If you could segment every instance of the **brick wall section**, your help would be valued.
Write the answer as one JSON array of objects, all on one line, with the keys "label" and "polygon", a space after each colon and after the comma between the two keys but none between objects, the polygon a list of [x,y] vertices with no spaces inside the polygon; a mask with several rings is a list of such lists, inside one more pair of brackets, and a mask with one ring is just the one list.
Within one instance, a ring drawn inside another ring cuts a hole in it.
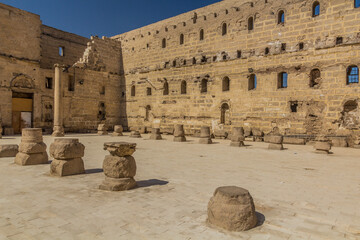
[{"label": "brick wall section", "polygon": [[[244,1],[227,0],[113,37],[122,42],[124,67],[126,83],[126,104],[129,126],[151,126],[154,120],[161,121],[164,128],[169,127],[176,123],[184,123],[187,132],[193,132],[204,124],[229,129],[234,126],[244,126],[269,131],[276,126],[285,134],[317,134],[322,133],[343,134],[345,129],[357,130],[359,125],[349,128],[343,120],[343,106],[346,101],[351,100],[358,102],[360,88],[359,84],[346,85],[346,70],[349,65],[360,65],[359,52],[360,8],[354,8],[354,0],[320,0],[321,7],[320,16],[312,17],[312,6],[314,1],[304,0],[286,1],[282,0],[254,1],[250,2]],[[321,71],[321,83],[315,89],[309,86],[310,71],[316,68]],[[288,88],[278,90],[277,81],[279,72],[288,72]],[[225,125],[219,124],[222,103],[227,103],[230,107],[230,113]],[[251,73],[255,73],[257,77],[257,89],[248,91],[248,80]],[[209,79],[208,93],[200,93],[200,83],[203,78]],[[222,92],[222,79],[226,76],[230,78],[230,91]],[[183,79],[187,82],[187,95],[180,94],[180,84]],[[285,24],[278,24],[278,13],[282,9],[285,13]],[[163,86],[165,79],[169,84],[170,94],[163,97]],[[248,17],[254,17],[254,30],[248,31]],[[297,112],[291,112],[290,102],[298,102]],[[151,107],[150,119],[145,120],[147,104]],[[227,35],[222,35],[222,23],[227,24]],[[204,40],[199,39],[199,30],[204,29]],[[133,85],[136,89],[136,96],[132,97],[130,92]],[[152,88],[152,96],[146,96],[146,88]],[[180,34],[184,34],[184,44],[180,46]],[[342,36],[343,42],[337,45],[335,40]],[[166,39],[166,48],[162,48],[162,39]],[[299,43],[304,43],[304,50],[299,50]],[[353,121],[358,121],[359,114],[354,114]],[[283,43],[287,44],[285,50],[280,49]],[[265,55],[265,48],[269,48],[269,54]],[[206,62],[201,62],[202,57],[206,58]],[[197,64],[192,64],[194,57]]]}]

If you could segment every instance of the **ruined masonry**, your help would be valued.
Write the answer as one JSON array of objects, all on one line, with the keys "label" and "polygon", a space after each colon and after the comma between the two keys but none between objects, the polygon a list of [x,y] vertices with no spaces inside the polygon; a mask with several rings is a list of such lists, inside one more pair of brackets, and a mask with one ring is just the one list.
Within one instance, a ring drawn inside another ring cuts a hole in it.
[{"label": "ruined masonry", "polygon": [[334,146],[358,147],[360,124],[359,95],[360,35],[358,29],[360,22],[360,10],[357,0],[330,0],[326,1],[300,0],[259,0],[251,2],[247,0],[224,0],[217,3],[124,33],[115,36],[86,38],[43,25],[40,16],[0,3],[0,26],[1,30],[0,63],[0,124],[4,135],[20,134],[23,128],[41,128],[44,132],[62,136],[64,132],[95,133],[99,124],[106,123],[110,130],[116,125],[122,125],[125,130],[151,129],[155,123],[163,134],[173,133],[175,126],[181,124],[186,135],[197,135],[202,126],[211,126],[210,133],[217,138],[231,136],[233,127],[244,127],[245,137],[252,137],[256,141],[262,141],[276,126],[284,139],[284,143],[303,144],[307,141],[312,141],[319,135],[326,135]]}]

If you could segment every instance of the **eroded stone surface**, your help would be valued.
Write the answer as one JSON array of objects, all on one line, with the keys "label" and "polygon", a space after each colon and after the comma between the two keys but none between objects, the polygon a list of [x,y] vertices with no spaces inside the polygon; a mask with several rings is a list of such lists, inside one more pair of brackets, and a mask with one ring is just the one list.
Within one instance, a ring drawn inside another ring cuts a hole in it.
[{"label": "eroded stone surface", "polygon": [[122,157],[109,155],[107,156],[106,156],[103,162],[103,167],[104,173],[107,177],[114,178],[127,178],[134,177],[136,174],[136,168],[137,170],[136,163],[134,157],[130,156],[126,156]]},{"label": "eroded stone surface", "polygon": [[104,150],[105,150],[109,151],[111,155],[116,156],[123,157],[127,156],[131,156],[136,150],[136,145],[138,145],[134,143],[120,142],[106,142],[108,143],[104,143]]},{"label": "eroded stone surface", "polygon": [[135,138],[141,138],[141,135],[139,131],[132,131],[130,135],[130,137]]},{"label": "eroded stone surface", "polygon": [[134,178],[113,178],[105,177],[105,179],[101,185],[100,184],[99,189],[109,191],[124,191],[132,189],[136,187],[137,185],[136,180],[135,182]]},{"label": "eroded stone surface", "polygon": [[208,223],[217,227],[230,231],[243,231],[248,230],[256,226],[257,222],[257,218],[255,214],[255,208],[253,200],[249,192],[245,189],[237,187],[231,186],[226,187],[220,187],[215,191],[214,195],[210,200],[208,204]]},{"label": "eroded stone surface", "polygon": [[35,143],[25,142],[21,142],[19,145],[19,151],[25,153],[31,154],[32,153],[40,153],[45,152],[47,147],[45,143],[41,142],[42,143]]},{"label": "eroded stone surface", "polygon": [[40,128],[26,128],[22,129],[22,135],[21,142],[34,143],[42,143],[43,141],[42,133],[42,129]]},{"label": "eroded stone surface", "polygon": [[15,159],[15,163],[19,165],[25,166],[29,165],[46,164],[48,163],[48,155],[46,152],[40,153],[28,154],[20,152],[16,155]]},{"label": "eroded stone surface", "polygon": [[73,158],[75,159],[67,160],[61,160],[55,159],[51,162],[50,169],[50,174],[56,176],[61,176],[59,177],[74,175],[81,174],[85,173],[84,163],[82,159],[83,158]]},{"label": "eroded stone surface", "polygon": [[62,138],[58,138],[60,139],[55,139],[53,143],[50,146],[50,155],[56,159],[61,160],[80,158],[84,156],[85,145],[84,147],[84,145],[80,143],[78,139]]},{"label": "eroded stone surface", "polygon": [[4,145],[0,145],[0,158],[11,157],[15,157],[18,152],[18,150],[19,146],[15,144],[2,144]]}]

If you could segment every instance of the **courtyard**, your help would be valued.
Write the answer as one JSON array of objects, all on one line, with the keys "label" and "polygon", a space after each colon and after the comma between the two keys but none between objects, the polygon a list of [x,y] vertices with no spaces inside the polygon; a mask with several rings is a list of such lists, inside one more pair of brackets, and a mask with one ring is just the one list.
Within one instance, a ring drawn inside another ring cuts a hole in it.
[{"label": "courtyard", "polygon": [[[216,139],[212,145],[200,145],[197,138],[187,137],[187,143],[176,143],[172,141],[173,136],[163,135],[164,140],[159,141],[149,140],[149,134],[140,139],[125,137],[99,136],[92,134],[69,134],[65,137],[77,138],[86,146],[84,159],[86,174],[60,178],[49,176],[49,164],[24,167],[13,164],[14,158],[0,158],[0,239],[135,239],[311,239],[360,239],[360,167],[359,150],[348,148],[333,148],[331,155],[315,154],[312,146],[285,145],[286,151],[267,150],[268,144],[263,142],[246,142],[247,146],[243,148],[229,147],[230,141]],[[259,222],[257,228],[241,233],[232,233],[211,228],[206,223],[208,203],[216,187],[233,185],[248,189],[254,199]],[[121,141],[138,143],[134,154],[137,164],[137,173],[135,177],[139,188],[123,192],[110,192],[99,190],[98,186],[104,179],[102,168],[103,158],[109,153],[103,150],[103,142]],[[0,144],[20,144],[20,136],[6,136],[0,139]],[[54,138],[50,136],[44,136],[44,141],[49,147]]]}]

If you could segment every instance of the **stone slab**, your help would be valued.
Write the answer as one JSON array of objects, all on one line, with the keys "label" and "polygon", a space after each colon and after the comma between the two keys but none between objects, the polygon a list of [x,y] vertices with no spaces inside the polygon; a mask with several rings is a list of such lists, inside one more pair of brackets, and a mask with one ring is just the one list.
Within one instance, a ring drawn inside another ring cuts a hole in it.
[{"label": "stone slab", "polygon": [[18,152],[18,150],[19,146],[15,144],[2,144],[4,145],[0,145],[0,158],[15,157]]}]

